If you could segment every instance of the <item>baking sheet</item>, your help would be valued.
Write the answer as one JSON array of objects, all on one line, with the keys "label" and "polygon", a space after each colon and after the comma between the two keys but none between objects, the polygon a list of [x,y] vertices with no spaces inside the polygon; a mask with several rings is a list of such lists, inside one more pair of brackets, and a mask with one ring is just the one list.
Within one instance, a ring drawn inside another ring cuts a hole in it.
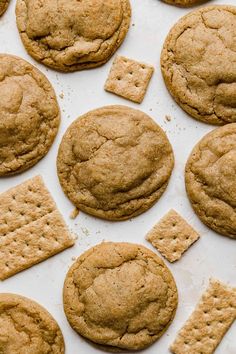
[{"label": "baking sheet", "polygon": [[[190,10],[167,5],[158,0],[131,0],[133,12],[130,30],[118,53],[154,65],[155,72],[142,105],[135,104],[105,92],[103,86],[109,71],[112,60],[101,68],[69,74],[58,73],[35,62],[26,52],[19,37],[15,21],[15,1],[11,0],[8,10],[0,20],[0,52],[19,55],[33,64],[45,74],[54,86],[61,109],[62,119],[58,136],[47,156],[27,172],[14,177],[0,178],[0,193],[38,174],[42,175],[45,182],[71,230],[79,236],[74,247],[1,283],[0,292],[11,292],[21,294],[35,300],[48,309],[58,322],[64,334],[67,354],[83,353],[88,354],[102,353],[76,334],[67,323],[62,307],[62,290],[64,279],[68,269],[73,262],[72,258],[78,256],[88,248],[104,240],[140,243],[151,248],[151,246],[144,238],[147,232],[170,208],[174,208],[184,216],[201,234],[201,239],[194,244],[180,260],[174,264],[167,263],[175,278],[179,292],[179,306],[173,323],[159,341],[141,353],[152,354],[156,353],[165,354],[169,353],[168,348],[174,339],[177,333],[193,310],[197,301],[207,286],[210,277],[216,278],[226,283],[236,286],[236,262],[235,241],[217,234],[205,227],[194,214],[187,198],[184,185],[184,168],[186,160],[193,147],[207,132],[211,131],[214,127],[196,121],[183,112],[172,99],[165,88],[161,75],[159,61],[162,45],[169,30],[176,21]],[[64,132],[74,119],[92,109],[110,104],[124,104],[142,110],[151,116],[166,132],[173,146],[175,155],[175,167],[168,188],[160,200],[148,211],[140,216],[126,222],[108,222],[87,215],[81,212],[75,220],[70,220],[69,215],[74,208],[63,193],[58,181],[56,171],[56,159],[58,147]],[[216,351],[217,354],[236,354],[236,322],[231,328]],[[226,0],[208,2],[208,4],[229,4]],[[172,116],[170,123],[165,119],[166,115]],[[231,0],[231,5],[236,3]]]}]

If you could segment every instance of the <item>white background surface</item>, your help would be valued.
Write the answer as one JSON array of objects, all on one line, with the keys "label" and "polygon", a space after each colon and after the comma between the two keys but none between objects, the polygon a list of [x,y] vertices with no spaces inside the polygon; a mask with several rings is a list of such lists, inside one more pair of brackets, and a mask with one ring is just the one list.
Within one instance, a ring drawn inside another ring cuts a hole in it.
[{"label": "white background surface", "polygon": [[[101,353],[74,332],[67,323],[62,307],[62,292],[63,282],[68,269],[73,262],[72,257],[76,257],[90,247],[104,240],[134,242],[151,247],[145,239],[145,235],[150,229],[170,208],[174,208],[184,216],[201,234],[201,239],[189,249],[182,259],[174,264],[167,264],[176,279],[179,295],[179,306],[173,323],[161,339],[142,353],[153,354],[167,354],[169,346],[182,326],[193,310],[200,296],[207,286],[210,277],[216,278],[226,283],[236,286],[236,262],[235,241],[217,234],[205,227],[194,214],[186,195],[183,177],[185,162],[194,145],[208,132],[215,127],[195,121],[180,109],[169,95],[164,85],[161,75],[159,61],[161,49],[166,35],[173,24],[190,10],[177,8],[165,4],[158,0],[131,0],[133,12],[130,30],[118,53],[154,65],[155,72],[142,105],[134,104],[104,91],[103,86],[111,65],[112,59],[101,68],[69,74],[57,73],[35,62],[26,52],[20,40],[16,27],[14,10],[16,1],[12,0],[8,9],[0,21],[0,52],[16,54],[29,61],[44,72],[55,88],[61,109],[62,119],[59,133],[48,155],[35,166],[21,175],[0,179],[0,193],[38,174],[42,175],[45,182],[71,230],[79,236],[74,247],[1,283],[0,292],[13,292],[32,298],[44,306],[57,320],[63,332],[66,346],[66,354],[88,354]],[[63,193],[58,181],[56,171],[56,159],[58,147],[66,128],[80,115],[92,109],[110,104],[122,104],[141,109],[152,117],[166,132],[174,149],[176,164],[168,188],[158,203],[147,212],[131,220],[124,222],[110,222],[97,219],[80,212],[76,220],[70,220],[69,215],[74,208]],[[236,322],[231,328],[216,351],[217,354],[236,354]],[[210,4],[228,4],[226,0],[210,1]],[[171,115],[171,122],[166,122],[165,115]],[[61,93],[65,94],[63,100],[59,97]]]}]

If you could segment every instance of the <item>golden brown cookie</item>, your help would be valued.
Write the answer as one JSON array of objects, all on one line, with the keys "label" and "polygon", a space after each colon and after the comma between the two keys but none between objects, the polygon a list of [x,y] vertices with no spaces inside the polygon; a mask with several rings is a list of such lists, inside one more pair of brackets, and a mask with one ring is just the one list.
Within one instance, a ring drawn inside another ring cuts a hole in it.
[{"label": "golden brown cookie", "polygon": [[69,323],[79,334],[92,341],[101,345],[105,345],[107,349],[127,350],[137,350],[147,347],[157,340],[166,330],[174,318],[178,300],[177,289],[172,275],[162,260],[148,249],[140,245],[125,243],[109,243],[100,244],[90,249],[78,258],[68,272],[64,285],[64,309]]},{"label": "golden brown cookie", "polygon": [[0,16],[5,12],[9,4],[9,0],[0,0]]},{"label": "golden brown cookie", "polygon": [[163,130],[148,116],[143,112],[124,106],[109,106],[91,111],[74,121],[68,129],[63,138],[60,146],[57,161],[58,174],[60,182],[65,193],[78,209],[101,218],[112,220],[124,220],[140,214],[152,206],[160,197],[167,186],[174,163],[172,148]]},{"label": "golden brown cookie", "polygon": [[236,6],[229,6],[213,5],[215,6],[203,7],[184,16],[171,30],[168,35],[163,48],[161,58],[162,73],[167,87],[171,94],[179,105],[188,113],[193,117],[204,122],[219,125],[236,122],[236,48],[235,44],[236,30]]},{"label": "golden brown cookie", "polygon": [[205,136],[194,148],[187,162],[185,175],[186,189],[194,210],[201,220],[209,227],[221,234],[234,238],[236,238],[236,147],[236,122],[214,130]]},{"label": "golden brown cookie", "polygon": [[30,299],[20,296],[20,295],[1,293],[0,296],[0,352],[4,354],[44,354],[48,353],[55,354],[64,354],[65,350],[63,336],[59,327],[54,318],[40,305]]},{"label": "golden brown cookie", "polygon": [[51,85],[45,76],[37,69],[29,63],[22,59],[14,56],[4,54],[0,54],[0,147],[0,176],[13,174],[21,172],[36,164],[48,151],[52,144],[57,133],[60,121],[60,112],[55,93]]},{"label": "golden brown cookie", "polygon": [[41,0],[17,0],[16,11],[17,25],[24,45],[29,54],[35,59],[44,64],[54,69],[67,72],[91,68],[99,66],[107,62],[112,55],[122,43],[125,37],[129,27],[131,15],[131,10],[129,0],[88,0],[84,1],[70,0],[46,0],[42,2]]},{"label": "golden brown cookie", "polygon": [[208,1],[206,0],[161,0],[164,1],[166,3],[173,5],[179,6],[182,7],[188,7],[202,3]]}]

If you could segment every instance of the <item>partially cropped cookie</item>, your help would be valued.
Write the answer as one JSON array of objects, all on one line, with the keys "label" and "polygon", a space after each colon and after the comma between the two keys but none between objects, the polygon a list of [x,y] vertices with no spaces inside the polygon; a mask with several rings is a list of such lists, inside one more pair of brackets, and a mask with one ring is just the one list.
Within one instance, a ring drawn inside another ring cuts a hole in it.
[{"label": "partially cropped cookie", "polygon": [[140,214],[152,206],[160,197],[167,186],[174,163],[174,159],[172,149],[167,137],[161,128],[148,116],[143,112],[124,106],[109,106],[91,111],[74,121],[65,133],[58,152],[57,165],[59,179],[65,193],[78,209],[101,218],[112,220],[124,220]]},{"label": "partially cropped cookie", "polygon": [[0,16],[5,12],[9,4],[9,0],[0,0]]},{"label": "partially cropped cookie", "polygon": [[161,61],[162,73],[167,87],[169,91],[178,104],[189,114],[193,117],[201,121],[212,124],[221,125],[236,122],[236,49],[235,45],[236,29],[236,6],[214,5],[207,7],[203,7],[184,16],[171,30],[168,35],[163,48],[161,56]]},{"label": "partially cropped cookie", "polygon": [[45,76],[37,69],[29,63],[22,59],[14,56],[4,54],[0,54],[0,134],[0,176],[13,174],[21,172],[29,168],[38,162],[48,151],[52,144],[57,133],[60,121],[60,112],[55,93],[51,85]]},{"label": "partially cropped cookie", "polygon": [[162,0],[165,2],[169,4],[178,6],[183,7],[187,7],[202,3],[205,1],[203,0]]},{"label": "partially cropped cookie", "polygon": [[64,309],[69,323],[79,334],[96,343],[104,346],[109,350],[137,350],[145,348],[157,340],[166,330],[172,321],[177,307],[178,297],[175,282],[169,270],[161,259],[148,249],[140,245],[125,243],[109,243],[101,244],[90,249],[78,258],[68,272],[64,285]]},{"label": "partially cropped cookie", "polygon": [[188,196],[196,213],[203,222],[209,227],[221,234],[234,238],[236,238],[236,177],[235,173],[236,169],[236,124],[232,123],[214,130],[208,134],[196,145],[191,154],[186,165],[185,179]]},{"label": "partially cropped cookie", "polygon": [[122,43],[125,37],[129,27],[131,15],[131,10],[129,0],[88,0],[84,1],[66,0],[59,1],[55,0],[17,0],[16,11],[17,26],[20,33],[21,38],[26,49],[31,56],[43,64],[60,71],[68,72],[96,67],[101,65],[108,61],[112,55]]},{"label": "partially cropped cookie", "polygon": [[44,354],[48,353],[55,354],[65,354],[65,349],[63,336],[57,323],[53,317],[49,314],[47,310],[32,300],[19,295],[7,293],[0,293],[0,352],[4,354]]}]

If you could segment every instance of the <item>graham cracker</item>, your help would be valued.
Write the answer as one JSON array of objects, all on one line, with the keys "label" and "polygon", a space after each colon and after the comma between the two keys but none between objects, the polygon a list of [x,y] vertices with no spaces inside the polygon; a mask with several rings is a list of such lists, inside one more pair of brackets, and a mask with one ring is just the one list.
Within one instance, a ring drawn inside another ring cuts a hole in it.
[{"label": "graham cracker", "polygon": [[170,349],[173,354],[212,354],[216,348],[231,325],[236,318],[236,288],[232,288],[215,280],[211,280],[208,288],[202,297],[196,308],[192,314],[178,334],[176,339]]},{"label": "graham cracker", "polygon": [[41,177],[37,176],[7,191],[0,195],[0,279],[3,280],[46,259],[63,250],[74,245],[74,241],[69,232],[68,229],[49,192],[46,188]]},{"label": "graham cracker", "polygon": [[143,63],[121,56],[117,56],[114,61],[111,68],[108,78],[105,84],[105,90],[137,103],[141,103],[143,100],[150,80],[155,69],[150,65]]},{"label": "graham cracker", "polygon": [[152,229],[147,235],[146,238],[169,262],[174,262],[181,258],[182,254],[200,237],[198,233],[174,210],[170,210]]}]

